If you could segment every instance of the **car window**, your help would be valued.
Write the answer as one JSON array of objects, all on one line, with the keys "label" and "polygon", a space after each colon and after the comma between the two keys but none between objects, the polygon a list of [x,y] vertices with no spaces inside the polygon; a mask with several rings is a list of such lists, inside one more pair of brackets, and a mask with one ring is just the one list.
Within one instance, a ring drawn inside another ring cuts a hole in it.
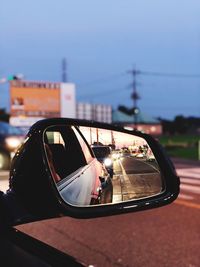
[{"label": "car window", "polygon": [[93,161],[93,157],[90,150],[88,146],[81,135],[80,134],[74,126],[73,129],[75,133],[76,137],[77,137],[80,144],[85,157],[88,164],[92,159]]},{"label": "car window", "polygon": [[92,147],[93,150],[96,157],[99,158],[97,157],[101,158],[106,157],[110,154],[110,150],[109,147]]},{"label": "car window", "polygon": [[[53,173],[58,175],[55,180],[57,181],[65,178],[82,167],[86,165],[92,160],[92,156],[85,142],[78,132],[74,127],[60,126],[56,128],[50,127],[46,130],[44,138],[46,154],[48,159],[50,168]],[[57,179],[59,175],[60,179]]]},{"label": "car window", "polygon": [[60,132],[56,131],[47,131],[46,134],[47,139],[49,144],[62,144],[64,147],[65,145],[64,141]]}]

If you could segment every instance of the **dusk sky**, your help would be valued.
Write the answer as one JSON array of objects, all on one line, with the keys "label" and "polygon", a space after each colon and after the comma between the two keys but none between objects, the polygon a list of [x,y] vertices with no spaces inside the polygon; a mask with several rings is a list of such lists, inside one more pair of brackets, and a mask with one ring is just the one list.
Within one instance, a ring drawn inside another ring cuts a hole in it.
[{"label": "dusk sky", "polygon": [[[175,115],[200,116],[200,0],[194,0],[136,0],[59,0],[55,1],[39,0],[20,0],[16,1],[2,0],[0,10],[0,78],[15,74],[22,73],[27,80],[48,81],[61,81],[61,59],[66,57],[68,65],[68,81],[76,84],[78,102],[85,102],[112,104],[115,109],[119,105],[132,106],[132,101],[130,97],[132,76],[126,72],[135,66],[139,71],[148,72],[196,75],[198,77],[184,77],[141,75],[137,76],[138,84],[137,89],[141,98],[138,102],[139,110],[152,116],[172,119]],[[8,107],[8,84],[0,84],[0,107]]]}]

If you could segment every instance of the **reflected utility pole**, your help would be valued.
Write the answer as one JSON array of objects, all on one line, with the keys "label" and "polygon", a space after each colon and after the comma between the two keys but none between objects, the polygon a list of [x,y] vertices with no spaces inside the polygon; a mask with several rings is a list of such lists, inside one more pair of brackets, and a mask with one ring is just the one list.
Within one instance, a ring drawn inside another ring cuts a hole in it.
[{"label": "reflected utility pole", "polygon": [[99,132],[97,127],[96,129],[96,136],[97,144],[99,144]]},{"label": "reflected utility pole", "polygon": [[90,126],[90,145],[92,145],[92,130]]},{"label": "reflected utility pole", "polygon": [[111,131],[111,143],[114,148],[115,146],[115,141],[113,131]]}]

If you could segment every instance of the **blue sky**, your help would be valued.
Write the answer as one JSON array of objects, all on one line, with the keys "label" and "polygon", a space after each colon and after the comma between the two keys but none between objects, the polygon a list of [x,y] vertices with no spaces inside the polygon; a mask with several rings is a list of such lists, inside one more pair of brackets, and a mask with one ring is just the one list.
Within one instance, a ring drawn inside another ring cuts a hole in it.
[{"label": "blue sky", "polygon": [[[0,11],[0,78],[17,73],[23,73],[28,80],[61,81],[61,59],[66,56],[68,64],[68,80],[77,84],[77,101],[112,104],[115,109],[119,104],[131,106],[132,102],[130,98],[131,90],[131,76],[126,72],[135,66],[142,71],[150,71],[170,73],[200,74],[200,0],[171,0],[165,1],[151,0],[62,0],[52,1],[42,0],[38,1],[20,0],[16,1],[2,0]],[[142,111],[156,117],[172,118],[176,115],[182,114],[186,116],[200,116],[200,78],[182,78],[162,77],[138,75],[138,91],[141,97],[138,104]],[[0,106],[8,106],[7,98],[8,86],[0,84]]]}]

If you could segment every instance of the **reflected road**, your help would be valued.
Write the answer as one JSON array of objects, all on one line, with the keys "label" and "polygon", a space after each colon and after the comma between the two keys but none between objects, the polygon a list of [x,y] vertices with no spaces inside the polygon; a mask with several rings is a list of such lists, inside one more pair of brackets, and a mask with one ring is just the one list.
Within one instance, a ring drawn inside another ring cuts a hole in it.
[{"label": "reflected road", "polygon": [[162,189],[162,185],[161,176],[157,166],[155,162],[149,162],[142,160],[136,159],[132,157],[124,157],[115,161],[113,165],[114,170],[113,183],[113,201],[114,203],[127,200],[150,196],[159,193]]}]

